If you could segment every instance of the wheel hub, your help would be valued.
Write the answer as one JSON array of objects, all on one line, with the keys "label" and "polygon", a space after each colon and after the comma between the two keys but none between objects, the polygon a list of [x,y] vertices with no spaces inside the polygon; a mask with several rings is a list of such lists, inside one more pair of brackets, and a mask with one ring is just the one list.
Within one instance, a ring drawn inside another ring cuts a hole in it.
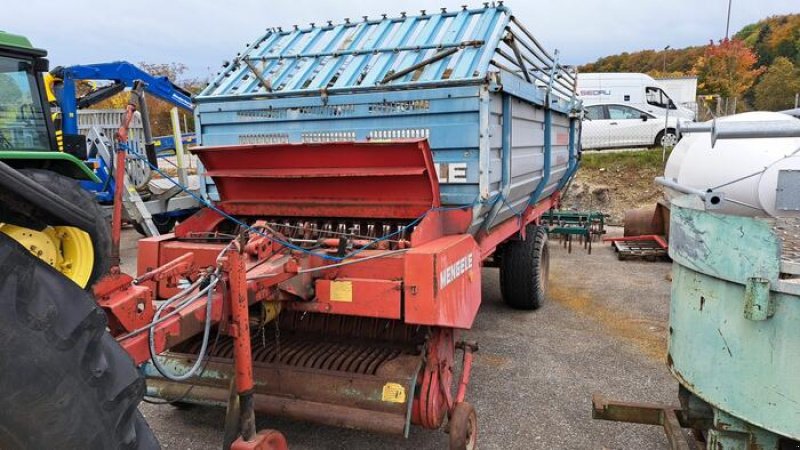
[{"label": "wheel hub", "polygon": [[64,226],[48,227],[40,231],[8,224],[0,224],[0,231],[17,241],[32,254],[63,274],[81,287],[85,287],[89,280],[94,264],[94,253],[91,238],[86,232],[74,227]]}]

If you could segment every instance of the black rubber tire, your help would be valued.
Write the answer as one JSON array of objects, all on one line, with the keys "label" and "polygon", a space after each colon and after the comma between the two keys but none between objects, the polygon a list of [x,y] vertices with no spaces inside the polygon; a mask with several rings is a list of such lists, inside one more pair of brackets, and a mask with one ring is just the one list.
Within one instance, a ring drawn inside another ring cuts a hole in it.
[{"label": "black rubber tire", "polygon": [[13,239],[0,234],[0,449],[159,449],[159,444],[137,407],[145,391],[145,381],[136,369],[130,357],[106,330],[106,317],[90,295],[57,271],[31,254]]},{"label": "black rubber tire", "polygon": [[478,428],[476,411],[472,405],[468,402],[464,401],[456,405],[452,414],[449,420],[448,428],[449,438],[449,450],[474,450],[477,446]]},{"label": "black rubber tire", "polygon": [[[663,147],[662,140],[665,134],[664,129],[657,134],[654,144],[655,147]],[[674,129],[667,129],[667,133],[668,133],[675,136],[675,144],[677,144],[678,140],[677,131]]]},{"label": "black rubber tire", "polygon": [[549,260],[548,237],[546,228],[532,224],[526,227],[526,240],[510,240],[501,246],[500,265],[500,282],[502,298],[506,304],[515,309],[530,310],[538,309],[543,303],[546,295],[549,270]]},{"label": "black rubber tire", "polygon": [[[173,216],[159,215],[154,215],[152,218],[155,226],[159,233],[162,234],[170,233],[174,227],[177,222],[177,218]],[[147,236],[145,229],[143,224],[136,222],[132,224],[136,231],[143,236]]]},{"label": "black rubber tire", "polygon": [[80,187],[78,181],[53,171],[37,169],[21,169],[22,173],[62,198],[67,202],[76,206],[96,219],[93,223],[92,228],[82,230],[89,234],[93,243],[94,257],[94,266],[86,287],[87,291],[104,275],[108,273],[111,265],[110,255],[111,243],[111,229],[110,222],[106,220],[104,211],[95,198],[93,194]]}]

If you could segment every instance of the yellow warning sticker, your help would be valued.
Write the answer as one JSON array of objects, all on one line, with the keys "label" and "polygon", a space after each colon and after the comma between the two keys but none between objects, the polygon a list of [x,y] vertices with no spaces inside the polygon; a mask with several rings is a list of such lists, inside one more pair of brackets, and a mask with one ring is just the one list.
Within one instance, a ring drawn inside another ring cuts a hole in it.
[{"label": "yellow warning sticker", "polygon": [[338,302],[352,302],[352,282],[348,281],[332,281],[330,289],[330,300]]},{"label": "yellow warning sticker", "polygon": [[386,402],[399,403],[406,403],[406,392],[405,388],[401,385],[397,383],[390,382],[383,385],[382,396],[382,401]]}]

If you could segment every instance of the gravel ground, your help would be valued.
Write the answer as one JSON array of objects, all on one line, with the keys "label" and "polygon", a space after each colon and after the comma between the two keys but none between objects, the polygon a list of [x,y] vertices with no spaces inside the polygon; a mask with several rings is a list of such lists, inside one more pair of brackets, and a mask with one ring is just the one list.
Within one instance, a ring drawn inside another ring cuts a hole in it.
[{"label": "gravel ground", "polygon": [[[478,411],[480,449],[666,449],[667,443],[660,428],[591,420],[591,393],[601,392],[614,399],[632,401],[676,402],[678,385],[668,373],[665,363],[669,292],[669,264],[661,262],[618,261],[608,245],[596,244],[592,256],[579,247],[569,254],[555,242],[551,242],[551,280],[548,302],[536,312],[521,312],[508,309],[500,298],[497,269],[483,269],[483,304],[474,327],[468,334],[480,343],[481,350],[477,353],[468,397]],[[394,448],[437,449],[446,448],[446,434],[414,428],[408,440],[269,417],[258,417],[258,428],[276,428],[284,433],[293,449],[345,448],[349,449]],[[169,406],[142,404],[141,408],[165,449],[215,449],[220,448],[224,410],[217,408],[197,408],[182,410]],[[123,268],[131,274],[135,269],[136,232],[127,229],[123,235]],[[620,229],[611,229],[610,234],[620,233]]]}]

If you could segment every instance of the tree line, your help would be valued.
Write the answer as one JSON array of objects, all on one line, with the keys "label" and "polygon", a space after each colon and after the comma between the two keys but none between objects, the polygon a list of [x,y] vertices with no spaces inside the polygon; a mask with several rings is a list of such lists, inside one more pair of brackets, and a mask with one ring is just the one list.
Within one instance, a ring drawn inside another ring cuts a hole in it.
[{"label": "tree line", "polygon": [[603,57],[594,62],[579,67],[580,72],[644,72],[656,77],[666,77],[694,75],[698,77],[698,95],[714,95],[739,100],[737,110],[742,111],[753,107],[760,110],[783,110],[794,106],[796,93],[800,93],[800,13],[770,17],[744,27],[731,38],[699,46],[693,46],[680,49],[646,50]]}]

